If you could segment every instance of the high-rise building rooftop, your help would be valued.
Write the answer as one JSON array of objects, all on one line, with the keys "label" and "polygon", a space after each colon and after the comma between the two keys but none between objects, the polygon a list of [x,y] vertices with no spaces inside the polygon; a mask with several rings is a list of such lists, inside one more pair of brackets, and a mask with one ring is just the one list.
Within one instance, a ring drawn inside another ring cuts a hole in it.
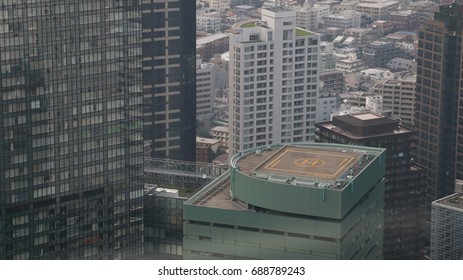
[{"label": "high-rise building rooftop", "polygon": [[[280,144],[246,150],[232,157],[230,174],[223,175],[190,198],[184,205],[184,258],[189,259],[203,258],[238,259],[371,259],[382,258],[383,187],[384,161],[383,149],[353,146],[324,144],[301,144],[284,145]],[[220,230],[221,241],[215,240]]]},{"label": "high-rise building rooftop", "polygon": [[432,203],[431,214],[431,258],[437,260],[459,260],[463,259],[463,181],[457,180],[455,193],[435,201]]}]

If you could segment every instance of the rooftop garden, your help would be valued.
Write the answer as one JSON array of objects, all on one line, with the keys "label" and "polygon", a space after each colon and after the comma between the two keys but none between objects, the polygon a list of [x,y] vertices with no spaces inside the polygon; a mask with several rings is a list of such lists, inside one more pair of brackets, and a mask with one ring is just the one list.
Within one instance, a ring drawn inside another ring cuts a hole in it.
[{"label": "rooftop garden", "polygon": [[299,28],[296,28],[296,36],[304,36],[313,35],[313,33],[307,31]]},{"label": "rooftop garden", "polygon": [[247,22],[249,23],[245,23],[241,25],[241,28],[247,28],[256,27],[256,22]]}]

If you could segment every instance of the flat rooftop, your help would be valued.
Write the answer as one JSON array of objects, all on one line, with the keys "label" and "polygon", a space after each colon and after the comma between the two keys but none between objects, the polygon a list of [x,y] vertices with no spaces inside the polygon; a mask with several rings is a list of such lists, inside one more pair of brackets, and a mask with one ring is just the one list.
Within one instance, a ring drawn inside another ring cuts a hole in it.
[{"label": "flat rooftop", "polygon": [[379,116],[375,114],[369,113],[364,113],[360,114],[352,115],[353,117],[358,119],[361,120],[365,120],[380,119],[384,117],[380,116]]},{"label": "flat rooftop", "polygon": [[342,189],[349,180],[357,175],[375,157],[361,149],[341,147],[337,148],[313,145],[314,146],[282,146],[277,149],[274,147],[267,149],[263,148],[253,153],[248,153],[236,161],[235,165],[242,173],[262,179],[271,181],[308,187],[318,187],[319,184],[325,187],[330,188]]},{"label": "flat rooftop", "polygon": [[[367,148],[362,151],[363,147],[354,147],[331,145],[283,145],[279,144],[271,147],[264,146],[242,152],[240,156],[236,155],[232,161],[231,165],[236,167],[241,173],[261,179],[289,185],[296,185],[309,188],[327,188],[341,191],[355,176],[362,172],[378,155]],[[236,198],[230,197],[232,179],[230,174],[223,174],[199,192],[191,201],[193,205],[241,211],[249,211],[245,203]]]},{"label": "flat rooftop", "polygon": [[[414,133],[414,130],[408,128],[401,125],[399,125],[392,130],[390,129],[385,129],[374,133],[370,135],[359,135],[345,129],[332,121],[317,123],[316,127],[324,128],[343,135],[349,138],[354,139],[360,139],[372,137],[378,137],[401,134],[409,134]],[[357,126],[376,126],[380,127],[385,125],[388,126],[392,120],[388,118],[382,117],[369,117],[370,114],[376,116],[375,114],[367,113],[362,113],[360,114],[351,114],[339,116],[336,116],[336,118],[340,118],[346,122],[352,125]]]},{"label": "flat rooftop", "polygon": [[[285,147],[267,158],[256,168],[252,171],[263,172],[269,174],[283,175],[288,176],[293,176],[316,179],[336,180],[343,174],[354,161],[363,155],[363,154],[345,150],[343,151],[328,151],[324,149],[292,147]],[[248,161],[255,161],[254,157],[259,157],[259,155],[251,155],[237,162],[239,168]]]},{"label": "flat rooftop", "polygon": [[432,203],[432,204],[451,209],[456,211],[463,212],[463,194],[461,193],[455,193],[453,194],[448,196],[440,199]]}]

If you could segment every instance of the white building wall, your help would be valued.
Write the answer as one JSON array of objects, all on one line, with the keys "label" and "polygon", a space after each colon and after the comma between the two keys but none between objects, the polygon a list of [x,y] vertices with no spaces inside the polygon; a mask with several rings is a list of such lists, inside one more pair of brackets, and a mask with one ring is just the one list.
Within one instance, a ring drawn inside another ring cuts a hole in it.
[{"label": "white building wall", "polygon": [[215,86],[215,66],[210,63],[203,63],[196,66],[196,117],[198,121],[205,123],[210,122],[212,118],[214,100]]},{"label": "white building wall", "polygon": [[318,99],[317,106],[317,123],[320,122],[331,121],[331,114],[337,110],[337,103],[338,97],[332,96],[324,96],[326,97],[321,97]]}]

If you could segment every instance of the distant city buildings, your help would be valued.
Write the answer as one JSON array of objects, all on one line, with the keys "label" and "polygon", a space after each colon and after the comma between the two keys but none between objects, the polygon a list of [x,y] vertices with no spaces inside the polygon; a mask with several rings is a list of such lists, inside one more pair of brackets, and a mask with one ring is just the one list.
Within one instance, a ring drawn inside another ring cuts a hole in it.
[{"label": "distant city buildings", "polygon": [[233,155],[239,151],[254,147],[267,145],[278,142],[283,143],[313,141],[316,116],[316,108],[318,93],[318,83],[319,35],[295,27],[296,13],[278,8],[262,9],[262,19],[258,21],[244,22],[234,25],[235,30],[230,39],[229,117],[230,135],[229,155]]},{"label": "distant city buildings", "polygon": [[405,57],[405,53],[403,52],[401,48],[396,47],[394,42],[379,41],[375,41],[370,43],[363,49],[362,58],[364,62],[367,66],[371,68],[378,67],[385,67],[390,60],[399,57],[404,58],[408,58],[410,57]]},{"label": "distant city buildings", "polygon": [[211,134],[214,139],[220,140],[221,144],[219,144],[223,147],[226,147],[228,150],[229,136],[229,127],[220,126],[216,126],[211,129]]},{"label": "distant city buildings", "polygon": [[221,29],[221,14],[217,12],[211,12],[207,13],[200,13],[196,15],[196,21],[197,29],[199,30],[203,30],[210,33],[219,32]]},{"label": "distant city buildings", "polygon": [[413,128],[414,122],[415,100],[416,79],[416,75],[406,75],[408,76],[394,78],[385,80],[374,85],[371,90],[375,94],[382,95],[384,106],[390,108],[392,111],[392,115],[394,119],[399,119],[402,124]]},{"label": "distant city buildings", "polygon": [[196,110],[197,128],[197,132],[202,133],[210,130],[212,124],[216,94],[218,90],[227,86],[228,86],[228,73],[224,70],[212,63],[203,63],[198,59],[196,70]]},{"label": "distant city buildings", "polygon": [[302,144],[277,144],[249,149],[234,156],[231,161],[231,172],[223,175],[192,196],[183,206],[184,224],[183,254],[184,259],[315,259],[321,260],[332,259],[382,259],[383,228],[384,182],[383,178],[386,157],[383,149],[356,146],[300,143]]},{"label": "distant city buildings", "polygon": [[369,16],[374,20],[381,20],[388,19],[392,11],[396,11],[399,7],[400,3],[399,1],[394,1],[386,0],[388,1],[368,0],[361,0],[355,7],[355,11],[365,13]]},{"label": "distant city buildings", "polygon": [[218,152],[218,150],[220,147],[220,140],[211,138],[197,137],[196,138],[196,162],[200,162],[207,163],[212,162],[212,160]]},{"label": "distant city buildings", "polygon": [[197,53],[203,61],[207,62],[217,54],[221,54],[229,50],[229,34],[220,33],[201,38],[196,40],[196,51]]}]

